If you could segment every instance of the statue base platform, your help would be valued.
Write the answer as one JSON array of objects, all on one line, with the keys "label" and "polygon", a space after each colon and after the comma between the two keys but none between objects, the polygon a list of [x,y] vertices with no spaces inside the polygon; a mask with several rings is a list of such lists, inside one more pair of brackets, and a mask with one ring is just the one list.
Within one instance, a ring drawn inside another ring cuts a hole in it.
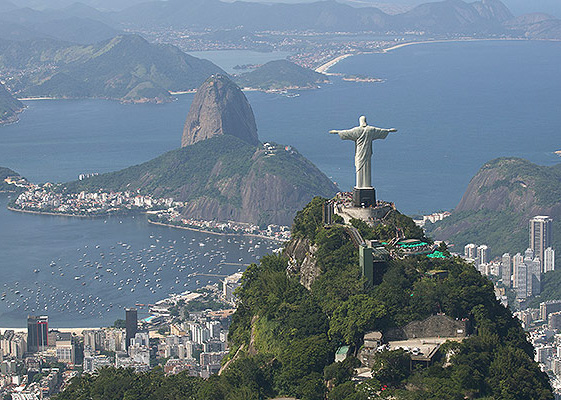
[{"label": "statue base platform", "polygon": [[365,222],[371,226],[376,226],[392,209],[392,207],[385,205],[374,207],[364,207],[344,206],[340,206],[335,208],[335,214],[336,214],[343,218],[344,222],[349,225],[352,219],[357,219],[361,220]]},{"label": "statue base platform", "polygon": [[359,188],[355,187],[353,190],[352,199],[352,203],[354,207],[376,207],[376,196],[374,187],[366,188]]}]

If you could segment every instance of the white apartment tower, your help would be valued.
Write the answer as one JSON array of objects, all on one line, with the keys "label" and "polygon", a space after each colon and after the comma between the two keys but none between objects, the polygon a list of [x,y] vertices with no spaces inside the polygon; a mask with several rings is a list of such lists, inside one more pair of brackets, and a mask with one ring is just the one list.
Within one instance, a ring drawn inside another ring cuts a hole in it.
[{"label": "white apartment tower", "polygon": [[519,299],[526,299],[528,295],[528,287],[527,283],[528,273],[528,268],[524,263],[520,263],[522,264],[517,265],[515,270],[515,274],[514,279],[515,277],[516,297]]},{"label": "white apartment tower", "polygon": [[524,265],[524,260],[523,256],[519,253],[518,253],[512,258],[513,272],[513,287],[517,289],[517,276],[519,275],[518,270],[520,266]]},{"label": "white apartment tower", "polygon": [[467,244],[464,248],[464,254],[465,258],[474,259],[478,258],[477,257],[477,247],[475,244],[471,243],[469,244]]},{"label": "white apartment tower", "polygon": [[511,287],[512,265],[512,261],[511,257],[509,253],[504,253],[501,259],[500,277],[502,278],[503,285],[510,288]]},{"label": "white apartment tower", "polygon": [[527,293],[528,297],[533,296],[539,295],[541,292],[541,264],[539,258],[536,257],[532,260],[526,263],[527,267]]},{"label": "white apartment tower", "polygon": [[489,262],[489,253],[488,246],[484,245],[481,245],[477,247],[477,265],[481,265],[486,264]]},{"label": "white apartment tower", "polygon": [[552,247],[548,247],[544,252],[543,273],[553,271],[555,270],[555,251]]}]

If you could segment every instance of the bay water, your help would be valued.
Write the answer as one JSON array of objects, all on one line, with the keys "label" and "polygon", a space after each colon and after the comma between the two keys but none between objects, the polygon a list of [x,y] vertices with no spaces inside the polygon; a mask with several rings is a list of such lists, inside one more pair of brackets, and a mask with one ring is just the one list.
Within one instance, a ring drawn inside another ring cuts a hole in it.
[{"label": "bay water", "polygon": [[[470,179],[485,162],[500,156],[519,156],[547,166],[560,161],[554,152],[561,149],[561,78],[557,70],[561,62],[561,42],[482,41],[414,45],[386,53],[354,56],[335,65],[329,72],[362,75],[383,79],[383,83],[348,82],[335,75],[322,89],[297,92],[297,97],[256,92],[246,92],[255,114],[261,140],[291,145],[307,157],[344,190],[350,190],[354,184],[353,143],[328,134],[329,130],[356,127],[359,115],[366,115],[370,124],[400,130],[384,140],[374,141],[373,178],[379,199],[395,202],[400,211],[411,214],[451,209],[458,203]],[[148,225],[143,217],[88,219],[27,215],[6,211],[7,195],[0,195],[0,270],[5,300],[0,301],[0,326],[24,326],[26,314],[48,314],[55,327],[101,326],[123,316],[123,307],[156,301],[165,295],[218,281],[220,275],[236,271],[277,246],[266,241],[223,237]],[[34,182],[62,182],[76,179],[80,173],[107,172],[137,164],[179,147],[183,125],[193,94],[180,95],[175,102],[162,105],[125,105],[105,100],[51,100],[29,101],[19,123],[0,127],[0,165],[12,168]],[[242,52],[231,51],[212,55],[217,62],[223,58],[224,68],[257,60]]]}]

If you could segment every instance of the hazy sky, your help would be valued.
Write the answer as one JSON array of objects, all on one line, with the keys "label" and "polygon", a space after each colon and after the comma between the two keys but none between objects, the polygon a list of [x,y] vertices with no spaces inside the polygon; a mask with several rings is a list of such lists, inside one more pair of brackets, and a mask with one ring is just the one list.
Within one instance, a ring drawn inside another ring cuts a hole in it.
[{"label": "hazy sky", "polygon": [[[502,0],[511,10],[515,15],[519,15],[527,13],[538,12],[549,13],[561,19],[561,0]],[[364,4],[391,6],[407,6],[411,7],[420,4],[435,1],[433,0],[337,0],[351,4],[353,2]],[[273,0],[268,2],[284,2],[288,3],[311,2],[316,0]],[[244,0],[247,1],[261,1],[265,2],[265,0]],[[464,0],[467,2],[472,2],[476,0]]]},{"label": "hazy sky", "polygon": [[[65,6],[74,2],[82,2],[96,7],[108,9],[121,9],[131,5],[149,1],[152,0],[51,0],[47,1],[43,0],[8,0],[15,4],[23,6],[30,6],[34,8],[43,8],[50,7]],[[534,12],[542,12],[551,14],[561,19],[561,0],[502,0],[511,10],[516,15]],[[423,3],[434,1],[435,0],[337,0],[342,2],[366,5],[382,6],[381,9],[397,12],[403,11],[410,7]],[[301,2],[312,2],[318,0],[242,0],[246,1],[298,3]],[[476,0],[465,0],[469,2]],[[235,1],[233,0],[222,0],[225,1]]]}]

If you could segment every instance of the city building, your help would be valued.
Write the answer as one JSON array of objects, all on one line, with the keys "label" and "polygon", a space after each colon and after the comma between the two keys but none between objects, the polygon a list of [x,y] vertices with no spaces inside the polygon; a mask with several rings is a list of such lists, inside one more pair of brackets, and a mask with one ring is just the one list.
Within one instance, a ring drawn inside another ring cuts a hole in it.
[{"label": "city building", "polygon": [[526,299],[528,296],[528,267],[523,263],[516,267],[514,280],[515,279],[516,287],[516,295],[517,299]]},{"label": "city building", "polygon": [[[542,263],[543,263],[545,250],[552,245],[552,219],[548,216],[537,216],[529,220],[529,246],[534,252],[535,256],[539,258]],[[542,271],[543,269],[543,264],[542,265]]]},{"label": "city building", "polygon": [[519,253],[515,254],[512,259],[513,271],[513,287],[516,288],[517,286],[517,278],[515,278],[519,275],[518,270],[520,266],[524,264],[524,257]]},{"label": "city building", "polygon": [[104,366],[109,366],[112,364],[110,358],[105,355],[97,355],[99,356],[85,357],[84,356],[83,367],[84,372],[94,372],[98,369]]},{"label": "city building", "polygon": [[125,344],[125,349],[128,350],[130,345],[131,339],[133,339],[137,332],[138,328],[137,309],[135,308],[125,308],[126,316],[125,327],[126,331]]},{"label": "city building", "polygon": [[549,314],[561,311],[561,300],[550,300],[552,301],[548,301],[540,303],[540,319],[547,322]]},{"label": "city building", "polygon": [[94,352],[97,351],[101,351],[105,350],[104,345],[105,339],[105,335],[103,330],[99,329],[93,330],[85,330],[82,332],[84,339],[84,347]]},{"label": "city building", "polygon": [[548,323],[548,325],[549,329],[554,330],[561,330],[561,312],[555,312],[550,314],[549,315],[547,319]]},{"label": "city building", "polygon": [[541,292],[541,264],[539,258],[536,257],[532,260],[524,261],[527,266],[527,285],[528,297],[533,296],[539,295]]},{"label": "city building", "polygon": [[464,254],[465,258],[471,259],[475,260],[477,257],[477,245],[470,243],[464,247]]},{"label": "city building", "polygon": [[555,251],[553,248],[549,247],[544,251],[543,273],[554,271],[555,269]]},{"label": "city building", "polygon": [[511,287],[512,273],[512,259],[509,253],[504,253],[501,259],[500,272],[500,278],[502,279],[503,285],[504,285],[509,288]]},{"label": "city building", "polygon": [[477,247],[477,264],[478,266],[483,265],[485,265],[489,263],[489,250],[487,245],[481,245]]},{"label": "city building", "polygon": [[17,333],[12,330],[6,330],[3,335],[0,341],[0,360],[4,356],[12,357],[16,359],[22,359],[24,355],[27,351],[27,345],[26,334],[19,332]]},{"label": "city building", "polygon": [[229,303],[233,304],[235,299],[234,295],[234,291],[241,285],[240,281],[243,274],[242,272],[238,272],[229,276],[224,279],[223,284],[223,296],[225,300]]},{"label": "city building", "polygon": [[30,352],[35,352],[44,350],[48,345],[48,316],[28,316],[27,323],[27,328],[28,333],[27,340],[27,350]]}]

